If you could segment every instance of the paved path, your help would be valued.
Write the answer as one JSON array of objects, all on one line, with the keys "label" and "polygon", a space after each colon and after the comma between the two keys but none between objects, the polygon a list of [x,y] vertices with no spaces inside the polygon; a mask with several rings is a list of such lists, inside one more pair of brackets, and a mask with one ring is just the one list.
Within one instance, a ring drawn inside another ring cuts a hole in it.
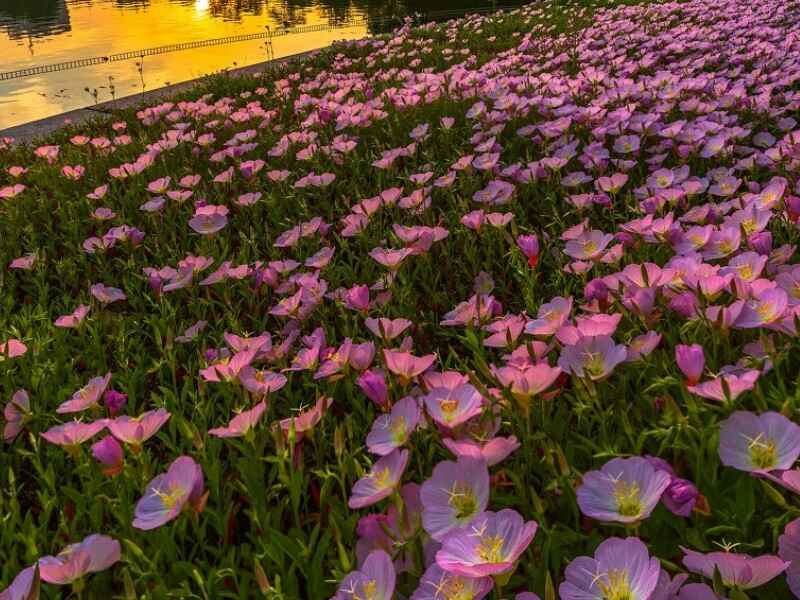
[{"label": "paved path", "polygon": [[[74,110],[9,128],[0,131],[0,137],[13,137],[17,143],[26,143],[51,133],[68,123],[77,124],[104,117],[116,110],[134,107],[143,107],[157,104],[160,99],[167,99],[181,92],[188,90],[205,80],[205,77],[172,85],[98,104],[88,108]],[[311,55],[320,50],[320,48],[248,66],[226,71],[228,75],[237,76],[257,74],[263,71],[266,67],[278,65]]]}]

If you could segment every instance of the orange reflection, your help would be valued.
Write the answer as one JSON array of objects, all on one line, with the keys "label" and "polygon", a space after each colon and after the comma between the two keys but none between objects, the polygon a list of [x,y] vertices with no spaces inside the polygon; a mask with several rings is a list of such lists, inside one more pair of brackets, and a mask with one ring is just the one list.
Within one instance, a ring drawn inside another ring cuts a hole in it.
[{"label": "orange reflection", "polygon": [[[319,6],[305,7],[285,3],[275,4],[261,0],[94,0],[72,0],[66,4],[61,0],[5,0],[0,7],[0,52],[4,58],[0,70],[4,71],[84,57],[99,56],[143,48],[264,31],[265,27],[331,23],[331,10]],[[137,93],[143,89],[149,90],[218,71],[267,60],[265,41],[250,41],[184,51],[143,58],[141,72],[133,60],[8,81],[0,82],[0,129],[92,104],[97,100],[102,101]],[[327,45],[338,39],[363,37],[368,31],[362,26],[314,33],[283,36],[273,39],[274,56],[280,57]],[[6,2],[25,2],[28,9],[37,4],[56,5],[49,22],[37,22],[34,16],[16,17],[14,29],[9,24]],[[361,14],[357,10],[344,12],[343,16],[357,17]]]}]

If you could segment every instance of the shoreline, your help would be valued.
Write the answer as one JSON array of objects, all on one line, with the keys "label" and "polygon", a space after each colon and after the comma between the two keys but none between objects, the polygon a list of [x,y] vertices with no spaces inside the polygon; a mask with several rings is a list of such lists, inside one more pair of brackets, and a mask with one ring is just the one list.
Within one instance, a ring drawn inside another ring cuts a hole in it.
[{"label": "shoreline", "polygon": [[[111,111],[153,105],[160,97],[165,99],[192,88],[203,82],[210,74],[204,76],[112,100],[102,102],[88,107],[72,110],[0,130],[0,137],[13,137],[15,144],[28,143],[37,138],[48,135],[67,125],[76,125],[105,116],[110,116]],[[242,76],[255,74],[268,67],[285,63],[311,56],[329,46],[322,46],[317,48],[254,64],[224,71],[225,75]]]}]

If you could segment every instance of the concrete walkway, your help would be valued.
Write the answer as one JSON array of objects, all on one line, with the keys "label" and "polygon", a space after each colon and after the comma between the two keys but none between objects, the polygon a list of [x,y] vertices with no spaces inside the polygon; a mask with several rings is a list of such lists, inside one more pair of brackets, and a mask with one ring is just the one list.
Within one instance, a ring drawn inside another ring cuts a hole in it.
[{"label": "concrete walkway", "polygon": [[[115,111],[130,108],[142,108],[156,104],[160,101],[169,99],[179,93],[191,89],[206,79],[202,77],[172,85],[98,104],[88,108],[74,110],[9,128],[0,131],[0,137],[13,137],[17,143],[27,143],[52,133],[66,124],[77,124],[110,116]],[[311,50],[244,67],[224,71],[229,76],[241,76],[258,74],[268,67],[275,66],[311,56],[322,48]]]}]

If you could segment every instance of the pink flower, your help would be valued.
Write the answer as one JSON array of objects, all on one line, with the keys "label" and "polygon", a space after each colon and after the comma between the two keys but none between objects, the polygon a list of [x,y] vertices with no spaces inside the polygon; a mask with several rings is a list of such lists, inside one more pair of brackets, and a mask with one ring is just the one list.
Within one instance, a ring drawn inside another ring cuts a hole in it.
[{"label": "pink flower", "polygon": [[91,449],[93,455],[98,462],[104,465],[103,472],[106,476],[112,477],[117,475],[122,472],[124,464],[124,452],[122,447],[116,439],[110,435],[106,435],[104,438],[92,445]]},{"label": "pink flower", "polygon": [[444,540],[441,548],[436,555],[436,564],[449,573],[473,578],[512,572],[517,561],[530,544],[539,526],[535,521],[525,522],[520,514],[510,509],[505,509],[498,512],[487,511],[478,516],[471,524],[450,533]]},{"label": "pink flower", "polygon": [[176,518],[187,508],[191,508],[197,513],[202,512],[207,496],[204,492],[204,479],[201,467],[190,456],[181,456],[172,463],[166,473],[160,474],[148,483],[145,495],[136,503],[133,527],[143,530],[155,529]]},{"label": "pink flower", "polygon": [[323,415],[333,402],[332,398],[323,396],[318,399],[314,406],[309,410],[298,413],[296,416],[284,419],[279,422],[279,426],[288,440],[290,431],[294,431],[295,441],[298,442],[302,440],[304,432],[311,430],[321,419]]},{"label": "pink flower", "polygon": [[65,414],[84,411],[89,408],[98,406],[101,396],[105,391],[111,379],[111,374],[109,371],[105,376],[92,378],[83,388],[74,393],[71,399],[62,403],[55,411],[59,414]]},{"label": "pink flower", "polygon": [[24,270],[28,271],[32,270],[38,259],[36,253],[31,253],[24,256],[13,259],[9,265],[9,269],[18,270]]},{"label": "pink flower", "polygon": [[465,423],[470,419],[480,414],[483,410],[484,398],[471,384],[465,383],[452,389],[437,387],[431,390],[424,398],[426,410],[433,420],[447,431],[454,429]]},{"label": "pink flower", "polygon": [[21,431],[27,421],[31,416],[29,396],[26,390],[20,389],[15,392],[4,408],[4,418],[6,422],[4,427],[3,438],[6,443],[11,443]]},{"label": "pink flower", "polygon": [[161,407],[159,409],[143,413],[137,417],[121,416],[108,420],[107,426],[112,435],[120,441],[129,444],[133,447],[134,453],[138,450],[144,442],[157,433],[170,417],[171,413]]},{"label": "pink flower", "polygon": [[484,443],[477,442],[468,439],[458,440],[450,438],[445,438],[441,441],[458,459],[466,457],[485,461],[488,466],[493,466],[501,462],[517,449],[521,446],[515,435],[509,437],[494,437]]},{"label": "pink flower", "polygon": [[436,359],[436,355],[432,354],[421,357],[417,357],[408,352],[399,351],[384,349],[383,354],[387,369],[398,377],[402,385],[407,385],[414,378],[432,366]]},{"label": "pink flower", "polygon": [[64,328],[77,328],[83,321],[88,314],[90,307],[87,305],[81,304],[70,314],[61,316],[55,320],[54,325],[55,327]]},{"label": "pink flower", "polygon": [[626,360],[628,353],[625,345],[617,345],[611,337],[606,335],[591,337],[583,337],[576,344],[567,346],[563,349],[558,361],[558,365],[561,369],[578,377],[587,377],[592,380],[597,381],[607,378],[616,366]]},{"label": "pink flower", "polygon": [[713,552],[706,554],[699,553],[682,547],[684,553],[683,564],[691,572],[713,579],[717,570],[720,574],[723,584],[742,590],[751,589],[765,584],[786,570],[790,564],[773,555],[764,555],[755,557],[745,554],[736,554],[729,552]]},{"label": "pink flower", "polygon": [[390,453],[380,458],[373,466],[370,472],[355,483],[352,490],[348,505],[352,509],[362,508],[376,503],[392,494],[398,486],[407,465],[409,457],[409,451],[396,449]]},{"label": "pink flower", "polygon": [[551,301],[541,305],[537,313],[537,318],[529,322],[525,328],[525,332],[532,335],[546,336],[554,334],[559,330],[569,317],[572,307],[573,301],[571,297],[566,298],[558,297],[554,297]]},{"label": "pink flower", "polygon": [[388,268],[392,271],[396,271],[401,265],[404,260],[413,253],[413,250],[409,248],[395,249],[387,249],[378,247],[373,249],[368,253],[371,258],[380,264]]},{"label": "pink flower", "polygon": [[578,237],[567,241],[564,252],[569,256],[578,260],[598,260],[608,245],[613,239],[613,234],[606,234],[601,231],[595,230],[584,232]]},{"label": "pink flower", "polygon": [[365,323],[366,327],[374,334],[379,337],[386,343],[399,336],[411,326],[412,322],[406,319],[402,319],[372,318],[366,318]]},{"label": "pink flower", "polygon": [[75,420],[51,428],[45,432],[40,434],[44,439],[53,444],[67,447],[68,448],[75,448],[105,429],[107,425],[107,419],[102,419],[89,423],[83,423]]},{"label": "pink flower", "polygon": [[684,345],[680,344],[675,347],[675,354],[677,365],[686,377],[688,385],[695,385],[699,382],[704,370],[705,360],[703,348],[700,344]]},{"label": "pink flower", "polygon": [[28,349],[24,343],[17,339],[12,338],[0,344],[0,363],[7,359],[17,358],[27,353]]},{"label": "pink flower", "polygon": [[0,199],[10,199],[14,198],[26,190],[27,186],[20,184],[12,184],[14,185],[7,186],[0,188]]},{"label": "pink flower", "polygon": [[519,235],[516,240],[517,245],[528,260],[528,266],[535,267],[538,262],[539,252],[539,243],[536,235]]},{"label": "pink flower", "polygon": [[120,560],[121,549],[119,542],[107,536],[94,534],[85,538],[82,542],[69,545],[56,556],[45,556],[39,559],[38,564],[42,580],[55,585],[66,585],[80,579],[90,573],[100,572],[109,568]]},{"label": "pink flower", "polygon": [[189,220],[189,225],[194,231],[203,235],[211,235],[223,229],[227,224],[227,216],[229,212],[227,207],[220,205],[206,205],[197,208],[193,218]]},{"label": "pink flower", "polygon": [[262,401],[249,410],[243,411],[234,417],[226,427],[210,429],[208,432],[210,435],[222,438],[229,438],[246,436],[255,426],[261,418],[267,407],[266,402]]},{"label": "pink flower", "polygon": [[93,297],[94,297],[103,304],[108,304],[126,299],[126,296],[122,290],[99,283],[91,286],[90,290]]},{"label": "pink flower", "polygon": [[722,402],[726,402],[734,400],[740,395],[746,391],[753,389],[760,375],[760,371],[753,369],[738,373],[732,372],[720,374],[717,378],[694,385],[687,386],[688,391],[702,397]]}]

